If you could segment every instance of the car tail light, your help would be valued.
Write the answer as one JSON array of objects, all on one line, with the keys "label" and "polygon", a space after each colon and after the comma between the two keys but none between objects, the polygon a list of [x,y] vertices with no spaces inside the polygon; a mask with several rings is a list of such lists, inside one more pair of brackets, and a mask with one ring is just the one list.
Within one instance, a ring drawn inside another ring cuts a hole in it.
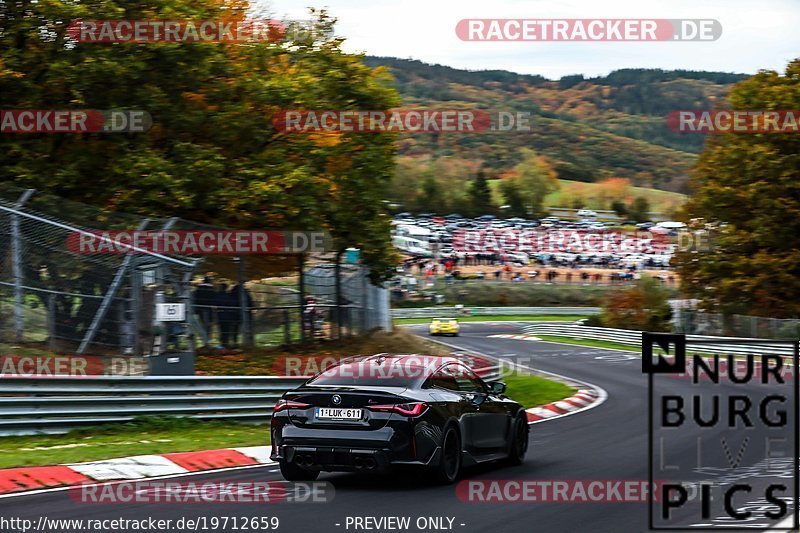
[{"label": "car tail light", "polygon": [[390,405],[372,405],[367,407],[370,411],[389,412],[399,414],[405,416],[415,417],[420,415],[427,409],[428,405],[424,403],[421,402],[417,403],[398,404]]},{"label": "car tail light", "polygon": [[284,410],[293,408],[302,409],[310,407],[312,405],[304,403],[289,400],[281,399],[275,404],[273,411],[273,413],[277,413]]}]

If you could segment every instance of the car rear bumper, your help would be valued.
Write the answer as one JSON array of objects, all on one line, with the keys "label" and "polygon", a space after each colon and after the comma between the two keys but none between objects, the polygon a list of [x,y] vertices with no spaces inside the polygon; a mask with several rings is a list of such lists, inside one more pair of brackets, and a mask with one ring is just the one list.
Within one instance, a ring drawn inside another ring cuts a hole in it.
[{"label": "car rear bumper", "polygon": [[284,425],[277,434],[273,433],[273,447],[272,460],[297,463],[301,467],[312,470],[341,471],[383,471],[394,465],[414,465],[421,466],[437,463],[439,451],[438,443],[423,434],[419,435],[412,440],[409,432],[395,429],[389,426],[380,429],[368,431],[356,431],[302,428]]},{"label": "car rear bumper", "polygon": [[386,471],[392,466],[425,466],[438,463],[441,451],[438,447],[428,460],[403,460],[395,457],[392,451],[388,449],[381,449],[359,448],[336,446],[322,446],[284,445],[277,448],[277,453],[271,455],[271,460],[297,463],[301,467],[312,470],[339,471],[366,471],[381,472]]}]

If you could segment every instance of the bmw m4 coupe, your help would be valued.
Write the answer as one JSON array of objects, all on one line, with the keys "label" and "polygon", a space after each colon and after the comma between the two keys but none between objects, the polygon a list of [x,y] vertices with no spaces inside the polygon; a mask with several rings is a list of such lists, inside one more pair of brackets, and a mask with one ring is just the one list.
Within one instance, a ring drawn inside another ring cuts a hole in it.
[{"label": "bmw m4 coupe", "polygon": [[404,355],[376,355],[348,359],[312,378],[299,388],[285,393],[275,406],[271,424],[272,459],[278,461],[284,478],[291,481],[315,480],[321,471],[379,472],[395,467],[417,467],[425,470],[439,482],[453,483],[463,467],[498,460],[521,464],[527,451],[529,427],[523,406],[505,396],[505,384],[498,381],[485,382],[457,358]]}]

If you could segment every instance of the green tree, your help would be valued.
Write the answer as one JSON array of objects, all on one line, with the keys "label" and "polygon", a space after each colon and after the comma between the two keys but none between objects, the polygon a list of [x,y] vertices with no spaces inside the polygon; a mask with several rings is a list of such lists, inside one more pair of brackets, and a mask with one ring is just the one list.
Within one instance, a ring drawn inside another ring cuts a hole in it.
[{"label": "green tree", "polygon": [[[800,162],[800,138],[796,133],[782,134],[777,133],[755,134],[727,133],[712,136],[707,142],[691,180],[694,192],[686,207],[686,216],[695,226],[713,228],[717,233],[712,253],[680,253],[678,258],[682,287],[686,294],[701,299],[704,307],[728,313],[741,313],[777,317],[800,317]],[[771,71],[763,71],[735,85],[729,97],[731,108],[745,110],[787,110],[800,108],[800,60],[795,60],[786,67],[784,75]]]},{"label": "green tree", "polygon": [[492,202],[491,190],[489,186],[488,180],[483,169],[480,169],[475,179],[470,184],[468,192],[471,212],[478,216],[492,213],[494,209]]},{"label": "green tree", "polygon": [[523,197],[516,182],[511,179],[505,179],[500,182],[499,188],[507,206],[507,214],[514,216],[526,216],[526,205]]},{"label": "green tree", "polygon": [[626,217],[628,213],[628,209],[624,202],[620,200],[614,200],[611,204],[611,208],[618,216],[622,217]]},{"label": "green tree", "polygon": [[627,212],[630,217],[637,222],[644,222],[650,220],[650,206],[648,200],[644,197],[639,196],[635,198],[627,208]]},{"label": "green tree", "polygon": [[323,11],[312,11],[313,37],[287,43],[210,44],[206,43],[91,44],[71,42],[66,30],[69,22],[78,19],[244,19],[252,5],[240,0],[92,0],[77,2],[23,0],[19,2],[0,2],[0,109],[140,109],[150,112],[155,125],[147,134],[32,134],[0,137],[0,180],[38,189],[97,206],[147,215],[174,216],[235,228],[278,228],[328,229],[338,250],[358,246],[375,279],[381,277],[394,258],[389,241],[390,224],[382,203],[393,168],[394,136],[330,132],[316,134],[282,133],[273,125],[273,116],[282,109],[388,109],[400,104],[386,71],[365,66],[362,57],[342,52],[342,40],[333,35],[334,21]]},{"label": "green tree", "polygon": [[420,194],[418,200],[418,206],[421,211],[441,212],[444,206],[442,189],[435,177],[431,174],[427,174],[423,180],[421,186]]},{"label": "green tree", "polygon": [[520,149],[522,160],[514,169],[516,175],[513,179],[525,205],[525,215],[537,218],[544,216],[545,212],[543,205],[545,197],[550,193],[556,191],[559,186],[556,174],[545,159],[541,157],[532,150],[527,148]]}]

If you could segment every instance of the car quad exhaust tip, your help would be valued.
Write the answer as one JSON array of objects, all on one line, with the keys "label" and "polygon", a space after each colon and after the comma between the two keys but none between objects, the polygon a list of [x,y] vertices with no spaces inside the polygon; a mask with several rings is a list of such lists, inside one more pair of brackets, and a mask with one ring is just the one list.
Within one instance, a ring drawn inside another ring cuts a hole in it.
[{"label": "car quad exhaust tip", "polygon": [[315,464],[314,458],[310,455],[298,455],[294,461],[300,466],[310,467]]},{"label": "car quad exhaust tip", "polygon": [[359,457],[354,459],[354,464],[357,469],[373,470],[377,467],[377,463],[374,458],[370,457],[361,458]]},{"label": "car quad exhaust tip", "polygon": [[353,462],[354,467],[358,470],[373,470],[377,467],[377,463],[374,458],[370,457],[354,457]]}]

